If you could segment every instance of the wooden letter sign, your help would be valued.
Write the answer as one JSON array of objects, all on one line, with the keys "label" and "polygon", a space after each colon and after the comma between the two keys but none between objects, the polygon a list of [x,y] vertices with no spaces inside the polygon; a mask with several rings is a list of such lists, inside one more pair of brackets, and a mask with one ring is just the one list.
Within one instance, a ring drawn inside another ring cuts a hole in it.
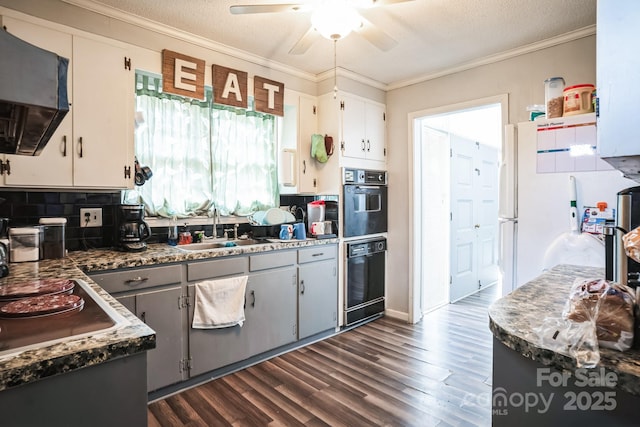
[{"label": "wooden letter sign", "polygon": [[284,108],[284,84],[258,76],[254,76],[254,90],[255,110],[257,111],[279,116],[283,116]]},{"label": "wooden letter sign", "polygon": [[204,100],[204,81],[205,61],[175,52],[164,49],[162,52],[162,63],[163,91],[166,93],[172,93],[197,99]]},{"label": "wooden letter sign", "polygon": [[238,107],[247,108],[248,104],[247,94],[248,90],[248,73],[213,64],[212,68],[213,74],[213,85],[214,103]]}]

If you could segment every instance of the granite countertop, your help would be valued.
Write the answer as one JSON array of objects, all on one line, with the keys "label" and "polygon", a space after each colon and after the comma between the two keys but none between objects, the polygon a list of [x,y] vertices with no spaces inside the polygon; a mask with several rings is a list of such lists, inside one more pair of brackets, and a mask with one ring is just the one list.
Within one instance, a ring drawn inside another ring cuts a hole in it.
[{"label": "granite countertop", "polygon": [[[572,371],[577,368],[575,360],[569,353],[555,350],[544,346],[536,340],[534,330],[542,325],[546,318],[560,318],[572,285],[576,279],[604,278],[604,269],[569,265],[559,265],[493,303],[489,309],[490,327],[496,339],[524,356],[549,366]],[[600,361],[599,366],[616,373],[618,378],[617,388],[635,395],[640,395],[640,350],[632,349],[622,352],[606,348],[600,347]]]},{"label": "granite countertop", "polygon": [[219,248],[194,251],[187,251],[180,249],[180,246],[170,246],[166,244],[149,244],[147,250],[140,252],[124,252],[115,250],[95,249],[84,251],[71,252],[69,256],[84,273],[92,273],[100,271],[126,268],[150,266],[162,264],[246,254],[293,248],[309,247],[318,245],[335,244],[339,241],[336,237],[328,239],[313,239],[280,241],[275,239],[266,243],[251,245]]},{"label": "granite countertop", "polygon": [[24,351],[19,350],[0,356],[0,391],[48,377],[73,371],[85,367],[99,364],[115,358],[126,356],[155,348],[155,332],[141,321],[86,275],[93,272],[180,262],[191,260],[205,259],[293,248],[298,248],[337,243],[338,238],[282,241],[273,241],[268,243],[194,251],[187,251],[164,244],[151,244],[145,252],[124,252],[107,249],[96,249],[72,252],[65,259],[43,260],[38,262],[10,263],[10,276],[0,279],[0,286],[7,283],[39,278],[79,279],[85,282],[107,303],[129,322],[114,331],[100,332],[80,338],[71,338],[56,344],[37,346]]}]

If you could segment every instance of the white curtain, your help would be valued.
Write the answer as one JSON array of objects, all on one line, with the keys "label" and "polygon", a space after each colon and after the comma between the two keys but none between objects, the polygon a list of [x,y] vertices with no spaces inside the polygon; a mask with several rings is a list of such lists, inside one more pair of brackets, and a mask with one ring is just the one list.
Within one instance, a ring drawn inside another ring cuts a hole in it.
[{"label": "white curtain", "polygon": [[124,203],[144,203],[148,216],[175,217],[183,218],[191,216],[210,215],[214,206],[224,215],[247,215],[256,210],[277,206],[278,199],[275,118],[270,115],[216,105],[211,103],[211,90],[207,88],[205,102],[161,92],[161,78],[137,73],[135,154],[140,164],[151,168],[154,176],[143,185],[125,193]]}]

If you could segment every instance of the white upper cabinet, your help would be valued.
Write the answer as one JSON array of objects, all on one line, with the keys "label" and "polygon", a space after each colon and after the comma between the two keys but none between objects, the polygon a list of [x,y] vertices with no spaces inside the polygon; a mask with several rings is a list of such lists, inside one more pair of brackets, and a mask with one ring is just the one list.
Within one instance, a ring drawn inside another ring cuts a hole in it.
[{"label": "white upper cabinet", "polygon": [[634,53],[640,36],[640,3],[634,0],[597,1],[597,81],[598,115],[597,123],[598,155],[634,180],[640,182],[640,145],[634,124],[637,119],[636,101],[640,95],[640,90],[637,84],[638,71],[640,67],[640,58]]},{"label": "white upper cabinet", "polygon": [[386,160],[386,143],[385,136],[386,126],[384,105],[370,100],[346,93],[339,93],[337,99],[331,93],[320,96],[320,113],[319,128],[320,132],[328,133],[334,136],[336,143],[336,151],[340,156],[340,166],[347,167],[359,167],[375,169],[384,169]]},{"label": "white upper cabinet", "polygon": [[285,95],[285,112],[280,133],[279,152],[279,178],[281,194],[297,194],[301,193],[310,194],[316,193],[318,184],[317,161],[311,157],[311,136],[317,132],[317,99],[311,96],[297,93],[289,90]]},{"label": "white upper cabinet", "polygon": [[340,142],[344,157],[349,157],[384,162],[386,153],[385,148],[385,108],[383,105],[345,94],[343,94],[340,106],[342,113],[342,138]]},{"label": "white upper cabinet", "polygon": [[2,186],[61,188],[69,187],[122,189],[133,187],[133,133],[134,73],[125,67],[126,47],[120,43],[101,38],[88,38],[4,16],[2,22],[10,33],[28,42],[69,59],[68,84],[69,111],[39,156],[4,155],[5,161],[9,161],[10,173],[4,172],[0,181]]}]

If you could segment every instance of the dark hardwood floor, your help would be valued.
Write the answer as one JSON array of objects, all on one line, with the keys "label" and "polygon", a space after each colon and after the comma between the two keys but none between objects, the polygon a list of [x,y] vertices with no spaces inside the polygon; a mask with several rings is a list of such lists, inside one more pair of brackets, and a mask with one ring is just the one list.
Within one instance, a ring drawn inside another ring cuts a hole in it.
[{"label": "dark hardwood floor", "polygon": [[419,324],[413,325],[385,317],[348,331],[149,404],[148,410],[149,426],[418,426],[491,426],[491,383],[492,335],[488,328],[487,307],[498,297],[496,285],[463,300],[429,313]]}]

